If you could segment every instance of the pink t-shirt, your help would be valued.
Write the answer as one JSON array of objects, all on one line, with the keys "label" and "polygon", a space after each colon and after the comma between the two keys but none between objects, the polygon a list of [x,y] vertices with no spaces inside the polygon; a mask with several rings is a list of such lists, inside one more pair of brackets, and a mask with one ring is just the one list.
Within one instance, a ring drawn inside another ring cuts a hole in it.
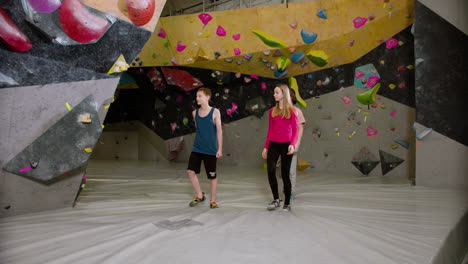
[{"label": "pink t-shirt", "polygon": [[297,116],[298,124],[305,124],[306,122],[306,121],[302,112],[298,107],[294,106],[294,107],[296,111]]},{"label": "pink t-shirt", "polygon": [[280,115],[273,117],[272,116],[273,107],[269,111],[269,124],[267,136],[265,143],[264,148],[268,148],[270,141],[281,143],[290,142],[290,145],[295,145],[296,143],[298,133],[298,121],[296,113],[293,111],[291,111],[291,115],[289,119],[284,118]]}]

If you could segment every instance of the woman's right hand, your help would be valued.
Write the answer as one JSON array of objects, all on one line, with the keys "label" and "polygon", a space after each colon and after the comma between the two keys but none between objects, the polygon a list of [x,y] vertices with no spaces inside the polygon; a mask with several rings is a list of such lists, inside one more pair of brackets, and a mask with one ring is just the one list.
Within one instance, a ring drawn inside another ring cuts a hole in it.
[{"label": "woman's right hand", "polygon": [[263,159],[267,159],[267,155],[268,149],[264,148],[262,152],[262,155]]}]

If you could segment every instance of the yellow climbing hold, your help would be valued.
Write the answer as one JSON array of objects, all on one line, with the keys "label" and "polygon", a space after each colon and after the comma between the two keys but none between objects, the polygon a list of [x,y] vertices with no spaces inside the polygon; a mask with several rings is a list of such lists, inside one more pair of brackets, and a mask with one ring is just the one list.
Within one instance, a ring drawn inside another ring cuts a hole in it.
[{"label": "yellow climbing hold", "polygon": [[414,69],[414,65],[408,65],[406,68],[410,70],[413,70]]},{"label": "yellow climbing hold", "polygon": [[84,148],[83,150],[88,153],[91,153],[92,152],[92,148]]},{"label": "yellow climbing hold", "polygon": [[320,67],[322,67],[328,64],[329,56],[322,50],[312,50],[307,53],[307,56],[311,62]]},{"label": "yellow climbing hold", "polygon": [[72,109],[69,103],[67,101],[65,104],[68,110],[71,111]]},{"label": "yellow climbing hold", "polygon": [[285,48],[286,46],[285,42],[283,40],[258,30],[252,30],[252,33],[259,37],[267,46],[274,48]]},{"label": "yellow climbing hold", "polygon": [[380,62],[381,65],[384,65],[385,63],[384,59],[383,61],[382,59]]},{"label": "yellow climbing hold", "polygon": [[390,83],[389,88],[393,90],[394,88],[395,90],[396,86],[395,84],[391,84]]},{"label": "yellow climbing hold", "polygon": [[278,58],[276,61],[277,66],[278,70],[283,71],[288,67],[291,62],[292,61],[288,58],[283,56],[283,57]]},{"label": "yellow climbing hold", "polygon": [[398,41],[398,45],[400,46],[404,45],[404,42],[402,41]]},{"label": "yellow climbing hold", "polygon": [[297,169],[300,171],[302,171],[306,169],[312,165],[308,162],[298,157],[297,164]]},{"label": "yellow climbing hold", "polygon": [[300,97],[299,88],[297,82],[297,80],[293,77],[288,77],[289,87],[295,91],[296,98],[297,102],[301,108],[305,108],[307,107],[307,103],[303,100],[301,96]]}]

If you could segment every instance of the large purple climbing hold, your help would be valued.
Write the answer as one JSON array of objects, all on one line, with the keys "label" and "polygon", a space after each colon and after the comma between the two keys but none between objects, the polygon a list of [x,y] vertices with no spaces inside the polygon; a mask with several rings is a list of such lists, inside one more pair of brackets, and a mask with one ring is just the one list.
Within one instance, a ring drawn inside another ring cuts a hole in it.
[{"label": "large purple climbing hold", "polygon": [[59,8],[61,4],[61,1],[59,0],[28,0],[29,3],[32,8],[39,13],[49,13],[53,12]]}]

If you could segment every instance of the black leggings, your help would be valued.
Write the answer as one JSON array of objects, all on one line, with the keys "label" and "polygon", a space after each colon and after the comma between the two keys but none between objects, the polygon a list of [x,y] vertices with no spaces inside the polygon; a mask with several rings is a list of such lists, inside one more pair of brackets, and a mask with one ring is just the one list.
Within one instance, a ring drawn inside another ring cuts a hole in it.
[{"label": "black leggings", "polygon": [[277,178],[276,177],[276,165],[279,157],[281,156],[281,174],[283,181],[283,185],[285,196],[285,200],[284,205],[290,205],[291,187],[291,183],[289,173],[292,159],[292,155],[287,155],[288,149],[290,142],[282,143],[274,142],[270,142],[267,154],[267,167],[269,183],[273,194],[273,199],[279,199]]}]

